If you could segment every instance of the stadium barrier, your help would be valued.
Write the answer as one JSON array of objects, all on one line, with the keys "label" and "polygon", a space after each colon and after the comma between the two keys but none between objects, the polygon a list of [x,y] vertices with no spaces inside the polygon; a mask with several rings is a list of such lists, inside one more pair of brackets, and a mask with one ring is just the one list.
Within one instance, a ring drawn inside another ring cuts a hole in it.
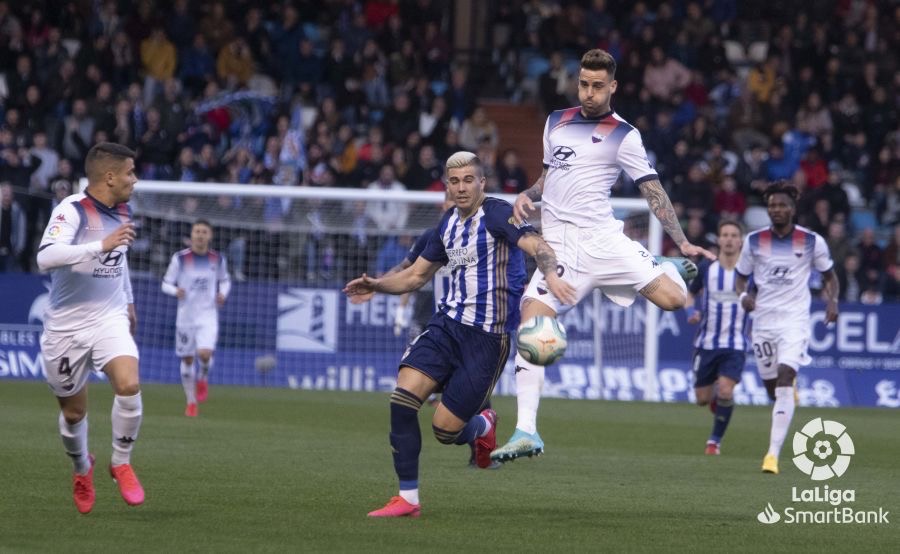
[{"label": "stadium barrier", "polygon": [[[394,388],[398,361],[408,338],[394,335],[393,322],[397,297],[378,295],[369,304],[351,305],[337,288],[309,288],[291,283],[236,282],[231,298],[220,314],[220,340],[211,380],[214,384],[285,387],[308,390],[389,391]],[[893,304],[875,306],[843,304],[837,325],[824,326],[824,306],[814,302],[810,352],[814,363],[801,371],[798,381],[801,405],[826,407],[847,406],[900,408],[900,306]],[[599,368],[594,364],[596,320],[591,298],[561,319],[568,329],[569,349],[563,361],[547,368],[545,397],[620,400],[652,400],[640,347]],[[38,349],[42,315],[48,299],[48,276],[25,274],[0,274],[3,307],[0,311],[0,379],[42,379],[44,370]],[[179,383],[178,361],[174,353],[174,299],[161,294],[158,280],[140,276],[133,278],[134,295],[163,308],[152,313],[139,311],[138,343],[141,351],[141,372],[143,382]],[[660,313],[657,323],[659,355],[657,377],[660,400],[668,402],[693,401],[690,353],[694,327],[687,324],[684,311]],[[646,312],[644,302],[623,310],[607,302],[599,323],[604,347],[644,335]],[[750,355],[742,381],[734,394],[738,404],[766,404],[768,400]],[[516,386],[511,358],[495,392],[502,395],[513,394]],[[240,307],[250,300],[257,306],[250,320]]]}]

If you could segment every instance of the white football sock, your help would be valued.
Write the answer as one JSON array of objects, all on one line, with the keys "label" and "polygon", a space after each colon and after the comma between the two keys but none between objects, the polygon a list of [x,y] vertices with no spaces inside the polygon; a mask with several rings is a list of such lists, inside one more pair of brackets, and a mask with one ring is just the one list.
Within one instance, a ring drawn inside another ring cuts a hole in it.
[{"label": "white football sock", "polygon": [[399,490],[399,496],[400,496],[409,503],[415,505],[419,505],[419,499],[418,488],[413,489]]},{"label": "white football sock", "polygon": [[525,360],[518,352],[515,357],[516,374],[517,418],[516,428],[531,434],[536,433],[536,419],[540,401],[540,397],[544,382],[545,374],[545,367],[534,364]]},{"label": "white football sock", "polygon": [[119,465],[129,463],[134,441],[137,439],[142,419],[142,405],[141,392],[131,396],[125,396],[115,395],[111,415],[113,439],[112,465]]},{"label": "white football sock", "polygon": [[687,299],[687,287],[683,279],[679,273],[677,268],[673,262],[667,261],[661,262],[661,266],[664,271],[682,290]]},{"label": "white football sock", "polygon": [[795,409],[795,404],[794,391],[793,387],[775,387],[775,401],[773,409],[772,424],[768,454],[778,457],[788,431]]},{"label": "white football sock", "polygon": [[197,404],[196,395],[195,371],[193,363],[187,365],[183,360],[180,365],[180,371],[181,379],[186,398],[187,404]]},{"label": "white football sock", "polygon": [[209,371],[213,363],[213,359],[211,356],[208,362],[201,361],[203,360],[198,358],[199,366],[199,374],[198,378],[201,380],[207,380]]},{"label": "white football sock", "polygon": [[482,437],[486,435],[491,431],[492,427],[492,426],[491,422],[489,418],[483,415],[479,414],[478,417],[480,417],[484,420],[485,424],[485,427],[483,431],[478,436],[478,437]]},{"label": "white football sock", "polygon": [[88,450],[88,421],[86,416],[80,421],[74,424],[68,424],[62,412],[60,411],[58,421],[59,430],[65,450],[72,460],[74,465],[74,470],[76,474],[85,475],[90,471],[90,464]]}]

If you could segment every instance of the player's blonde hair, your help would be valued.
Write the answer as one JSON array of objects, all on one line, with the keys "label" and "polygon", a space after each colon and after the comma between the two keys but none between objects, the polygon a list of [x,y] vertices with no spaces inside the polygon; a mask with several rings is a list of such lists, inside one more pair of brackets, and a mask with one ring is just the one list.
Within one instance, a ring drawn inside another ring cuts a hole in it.
[{"label": "player's blonde hair", "polygon": [[446,171],[453,169],[457,169],[471,166],[475,167],[478,175],[483,177],[483,170],[481,161],[476,154],[466,151],[459,151],[449,157],[445,165]]}]

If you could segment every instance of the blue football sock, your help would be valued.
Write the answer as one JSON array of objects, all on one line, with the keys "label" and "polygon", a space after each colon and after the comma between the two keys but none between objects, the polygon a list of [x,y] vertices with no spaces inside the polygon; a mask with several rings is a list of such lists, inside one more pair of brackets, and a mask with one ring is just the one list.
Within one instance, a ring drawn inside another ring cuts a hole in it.
[{"label": "blue football sock", "polygon": [[734,404],[732,399],[724,399],[718,398],[714,419],[714,426],[709,440],[720,443],[724,435],[728,425],[734,408]]},{"label": "blue football sock", "polygon": [[418,411],[423,402],[410,392],[398,387],[394,391],[391,396],[390,406],[391,410],[391,423],[390,442],[392,449],[395,470],[400,482],[400,489],[417,489],[418,463],[422,442],[418,419]]},{"label": "blue football sock", "polygon": [[455,440],[455,444],[466,444],[482,436],[487,429],[489,424],[484,417],[479,414],[475,414],[467,423]]}]

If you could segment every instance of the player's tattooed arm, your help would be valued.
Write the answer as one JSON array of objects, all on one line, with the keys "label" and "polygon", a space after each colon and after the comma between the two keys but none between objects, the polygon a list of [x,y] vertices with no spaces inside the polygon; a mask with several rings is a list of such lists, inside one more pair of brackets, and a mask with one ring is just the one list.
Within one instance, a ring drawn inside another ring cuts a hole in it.
[{"label": "player's tattooed arm", "polygon": [[665,231],[679,247],[687,241],[671,202],[660,181],[655,179],[639,183],[639,189],[646,200],[652,212],[662,224]]},{"label": "player's tattooed arm", "polygon": [[534,232],[526,232],[519,240],[517,244],[523,251],[534,257],[537,265],[543,275],[549,289],[559,300],[565,304],[573,305],[577,303],[576,289],[561,278],[562,271],[552,247],[539,235]]},{"label": "player's tattooed arm", "polygon": [[523,222],[535,210],[534,203],[541,200],[547,170],[545,167],[532,187],[521,193],[517,196],[514,205],[514,216],[517,222]]}]

